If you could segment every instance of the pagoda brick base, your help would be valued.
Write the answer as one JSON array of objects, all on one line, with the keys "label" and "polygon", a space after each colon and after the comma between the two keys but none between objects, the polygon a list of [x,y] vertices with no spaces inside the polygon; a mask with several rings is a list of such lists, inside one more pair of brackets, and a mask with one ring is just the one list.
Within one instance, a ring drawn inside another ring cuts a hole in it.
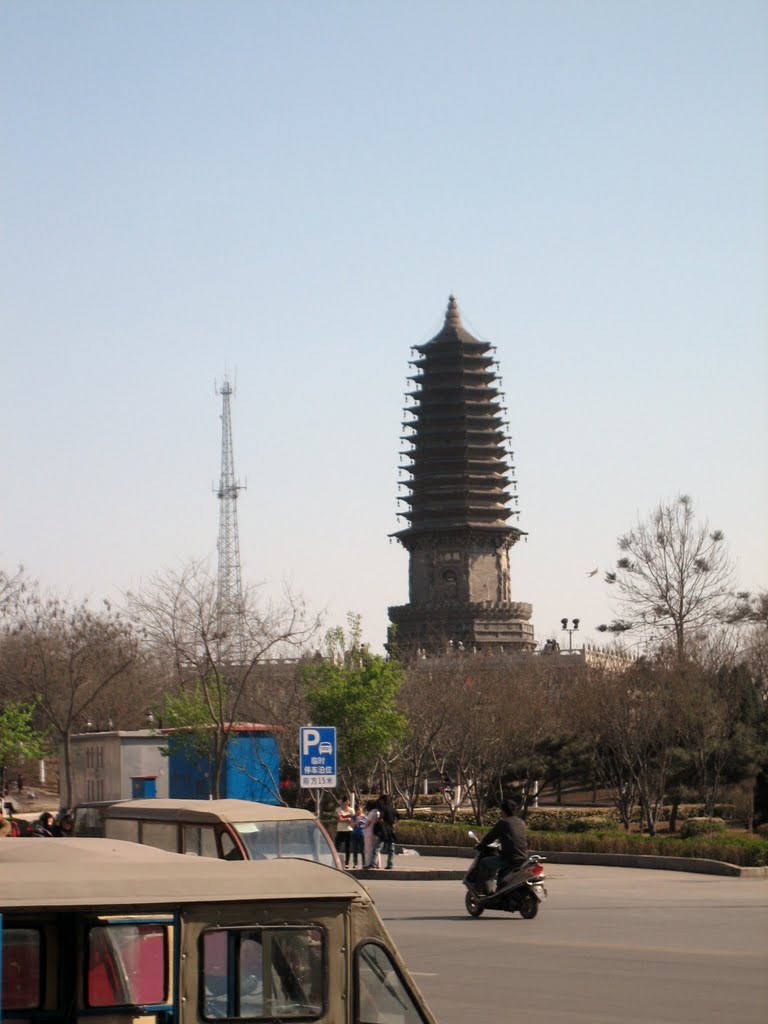
[{"label": "pagoda brick base", "polygon": [[420,653],[433,656],[455,649],[476,650],[488,653],[497,653],[535,650],[534,628],[531,623],[532,604],[517,602],[493,602],[487,601],[458,606],[441,603],[408,604],[388,608],[391,625],[388,647],[391,653],[405,658]]}]

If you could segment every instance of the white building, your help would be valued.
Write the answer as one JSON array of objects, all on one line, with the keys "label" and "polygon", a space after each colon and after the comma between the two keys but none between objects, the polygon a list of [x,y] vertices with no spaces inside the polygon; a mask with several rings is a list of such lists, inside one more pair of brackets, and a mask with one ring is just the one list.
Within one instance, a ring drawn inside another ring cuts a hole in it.
[{"label": "white building", "polygon": [[111,731],[77,734],[71,737],[73,783],[72,806],[87,802],[153,797],[167,798],[169,794],[169,764],[167,755],[168,739],[150,730]]}]

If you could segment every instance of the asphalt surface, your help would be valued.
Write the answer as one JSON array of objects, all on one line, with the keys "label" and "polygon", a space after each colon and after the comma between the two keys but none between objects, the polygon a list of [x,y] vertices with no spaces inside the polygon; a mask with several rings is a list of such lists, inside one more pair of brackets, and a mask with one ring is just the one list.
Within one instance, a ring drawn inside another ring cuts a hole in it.
[{"label": "asphalt surface", "polygon": [[[552,1024],[762,1024],[768,1023],[768,879],[732,878],[654,870],[548,864],[547,879],[548,897],[534,921],[524,921],[520,916],[488,911],[478,920],[470,919],[464,908],[464,888],[459,881],[400,881],[390,876],[365,880],[377,906],[440,1024],[530,1021]],[[466,869],[467,861],[452,862],[453,870]]]}]

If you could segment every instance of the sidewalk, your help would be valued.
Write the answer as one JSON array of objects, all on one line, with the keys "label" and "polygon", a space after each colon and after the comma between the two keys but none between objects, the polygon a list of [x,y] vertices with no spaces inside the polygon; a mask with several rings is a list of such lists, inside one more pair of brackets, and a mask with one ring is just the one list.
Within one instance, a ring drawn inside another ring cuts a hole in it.
[{"label": "sidewalk", "polygon": [[441,856],[397,854],[395,858],[395,867],[391,870],[383,868],[370,870],[362,869],[350,869],[352,875],[365,881],[394,880],[461,880],[468,870],[471,860],[460,856]]}]

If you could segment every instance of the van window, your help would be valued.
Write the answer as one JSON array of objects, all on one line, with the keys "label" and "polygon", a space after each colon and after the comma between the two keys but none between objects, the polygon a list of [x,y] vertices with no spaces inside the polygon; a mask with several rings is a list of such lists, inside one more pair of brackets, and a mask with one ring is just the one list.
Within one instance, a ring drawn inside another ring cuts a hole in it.
[{"label": "van window", "polygon": [[41,1005],[41,971],[42,948],[41,934],[37,929],[5,927],[2,934],[2,957],[1,968],[2,986],[0,994],[0,1006],[3,1010],[36,1009]]},{"label": "van window", "polygon": [[114,819],[106,818],[105,823],[105,832],[107,838],[138,843],[138,821],[126,819]]},{"label": "van window", "polygon": [[326,837],[314,821],[310,819],[292,821],[270,822],[239,822],[232,825],[241,837],[251,859],[256,860],[283,857],[294,857],[311,860],[331,866],[335,866],[334,857]]},{"label": "van window", "polygon": [[266,1020],[315,1019],[323,1014],[324,1000],[325,952],[323,932],[317,928],[284,928],[218,930],[205,932],[202,939],[201,988],[202,1015],[207,1019],[225,1018]]},{"label": "van window", "polygon": [[175,823],[155,822],[143,821],[141,843],[169,852],[178,852],[178,828]]},{"label": "van window", "polygon": [[213,827],[207,826],[184,825],[183,828],[184,854],[212,858],[218,858],[218,853],[215,834]]},{"label": "van window", "polygon": [[358,947],[355,959],[355,981],[356,995],[355,1024],[424,1024],[424,1018],[416,1006],[387,950],[377,942],[366,942]]},{"label": "van window", "polygon": [[89,1007],[110,1007],[126,1005],[162,1004],[166,1002],[168,990],[168,954],[167,929],[163,924],[149,923],[121,923],[92,927],[88,935],[88,975],[87,994]]}]

